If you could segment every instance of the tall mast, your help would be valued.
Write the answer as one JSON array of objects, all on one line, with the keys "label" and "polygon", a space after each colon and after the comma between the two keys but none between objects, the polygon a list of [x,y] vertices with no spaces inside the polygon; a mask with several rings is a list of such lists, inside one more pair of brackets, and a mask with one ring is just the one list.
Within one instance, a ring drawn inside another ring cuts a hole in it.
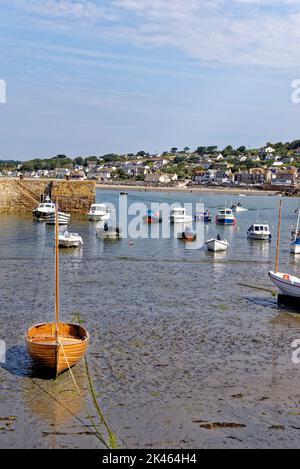
[{"label": "tall mast", "polygon": [[55,217],[55,304],[56,326],[56,337],[58,340],[59,313],[59,256],[58,239],[59,235],[58,214],[58,197],[56,198]]},{"label": "tall mast", "polygon": [[295,232],[294,241],[296,241],[298,237],[299,228],[300,224],[300,205],[298,211],[298,216],[296,229]]},{"label": "tall mast", "polygon": [[276,258],[275,265],[275,273],[277,273],[278,272],[279,262],[280,242],[281,238],[281,230],[282,212],[282,200],[280,200],[279,211],[278,232],[277,235]]}]

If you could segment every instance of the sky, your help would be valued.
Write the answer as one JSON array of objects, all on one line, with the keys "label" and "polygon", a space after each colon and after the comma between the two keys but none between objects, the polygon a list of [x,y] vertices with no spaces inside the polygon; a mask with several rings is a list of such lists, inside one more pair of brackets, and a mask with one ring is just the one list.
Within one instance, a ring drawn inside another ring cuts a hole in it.
[{"label": "sky", "polygon": [[292,101],[292,82],[300,77],[300,0],[0,0],[0,86],[3,79],[6,84],[6,104],[0,103],[0,159],[27,159],[48,157],[63,153],[71,157],[133,152],[139,151],[160,152],[175,146],[180,149],[186,146],[192,149],[204,145],[218,145],[220,149],[228,145],[254,147],[262,146],[267,142],[290,141],[300,137],[300,104]]}]

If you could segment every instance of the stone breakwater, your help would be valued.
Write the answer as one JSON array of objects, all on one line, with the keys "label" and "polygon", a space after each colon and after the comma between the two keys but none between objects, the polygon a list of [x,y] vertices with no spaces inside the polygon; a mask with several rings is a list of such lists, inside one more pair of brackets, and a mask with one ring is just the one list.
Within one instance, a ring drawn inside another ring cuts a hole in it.
[{"label": "stone breakwater", "polygon": [[37,205],[40,201],[43,195],[49,195],[55,201],[58,196],[60,209],[66,211],[73,213],[86,213],[91,204],[95,202],[95,195],[96,187],[94,181],[61,180],[33,179],[22,179],[4,178],[0,180],[0,212],[16,213],[31,212]]}]

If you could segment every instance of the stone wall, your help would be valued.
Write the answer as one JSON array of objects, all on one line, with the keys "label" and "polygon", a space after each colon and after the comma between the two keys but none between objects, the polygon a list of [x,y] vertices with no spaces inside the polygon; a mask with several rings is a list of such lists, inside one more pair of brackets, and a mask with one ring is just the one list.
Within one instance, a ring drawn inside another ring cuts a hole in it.
[{"label": "stone wall", "polygon": [[15,212],[13,213],[31,212],[38,204],[43,194],[49,194],[54,200],[58,195],[59,201],[59,205],[61,209],[73,213],[85,213],[91,204],[95,202],[95,181],[59,180],[35,179],[24,179],[0,178],[0,212]]}]

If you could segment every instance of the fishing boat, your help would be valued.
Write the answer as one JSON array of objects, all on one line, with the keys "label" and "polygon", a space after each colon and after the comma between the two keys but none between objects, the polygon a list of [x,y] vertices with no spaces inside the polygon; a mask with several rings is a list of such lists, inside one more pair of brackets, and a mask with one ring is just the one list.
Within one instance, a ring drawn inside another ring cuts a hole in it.
[{"label": "fishing boat", "polygon": [[[68,225],[70,220],[70,214],[60,211],[58,211],[58,224],[61,225]],[[49,213],[46,217],[46,224],[51,225],[56,225],[56,214],[54,213]]]},{"label": "fishing boat", "polygon": [[171,212],[170,219],[171,223],[182,223],[189,222],[193,220],[192,216],[186,214],[186,208],[182,207],[176,207],[171,210]]},{"label": "fishing boat", "polygon": [[78,233],[72,233],[67,231],[63,231],[65,232],[59,234],[59,247],[74,248],[78,247],[83,245],[83,241],[81,236],[78,235]]},{"label": "fishing boat", "polygon": [[96,231],[96,235],[101,239],[117,239],[120,237],[121,231],[119,226],[117,225],[108,225],[108,223],[106,221],[103,226],[103,228],[98,228]]},{"label": "fishing boat", "polygon": [[296,229],[292,231],[291,236],[292,236],[291,245],[291,252],[295,254],[299,254],[300,252],[300,208],[299,206],[298,213],[298,217],[297,222]]},{"label": "fishing boat", "polygon": [[107,208],[105,204],[92,204],[89,211],[87,215],[89,220],[92,221],[108,221],[110,218],[110,212],[108,208]]},{"label": "fishing boat", "polygon": [[33,213],[33,218],[37,220],[45,220],[48,214],[54,214],[55,212],[55,205],[48,196],[46,196],[43,202],[42,201],[34,211],[33,209],[32,215]]},{"label": "fishing boat", "polygon": [[237,213],[242,212],[248,211],[248,209],[244,207],[243,207],[241,203],[236,203],[238,204],[233,204],[231,207],[231,209]]},{"label": "fishing boat", "polygon": [[269,227],[270,226],[266,223],[262,223],[256,222],[248,229],[247,234],[248,238],[256,240],[260,240],[262,241],[267,240],[271,241],[272,237]]},{"label": "fishing boat", "polygon": [[279,294],[283,296],[296,298],[300,298],[300,278],[284,273],[270,271],[269,276],[274,285],[277,287]]},{"label": "fishing boat", "polygon": [[195,220],[199,221],[203,221],[205,223],[210,223],[212,221],[212,217],[209,210],[205,210],[202,212],[196,213],[195,216]]},{"label": "fishing boat", "polygon": [[232,225],[236,223],[236,219],[231,208],[221,208],[216,216],[216,224],[223,225]]},{"label": "fishing boat", "polygon": [[147,212],[145,216],[143,216],[143,221],[147,222],[148,223],[158,223],[162,221],[162,217],[160,213],[159,212],[155,212],[152,210],[147,210]]},{"label": "fishing boat", "polygon": [[89,340],[89,333],[82,325],[60,322],[59,299],[59,237],[58,208],[56,208],[56,225],[55,248],[55,322],[38,324],[31,327],[27,330],[26,337],[26,343],[29,354],[37,366],[42,369],[47,371],[51,377],[56,377],[63,372],[75,365],[84,355],[87,349]]},{"label": "fishing boat", "polygon": [[229,244],[227,240],[223,239],[222,239],[220,235],[218,235],[217,238],[214,238],[207,241],[206,242],[205,244],[208,250],[211,251],[216,252],[225,251],[229,248]]}]

